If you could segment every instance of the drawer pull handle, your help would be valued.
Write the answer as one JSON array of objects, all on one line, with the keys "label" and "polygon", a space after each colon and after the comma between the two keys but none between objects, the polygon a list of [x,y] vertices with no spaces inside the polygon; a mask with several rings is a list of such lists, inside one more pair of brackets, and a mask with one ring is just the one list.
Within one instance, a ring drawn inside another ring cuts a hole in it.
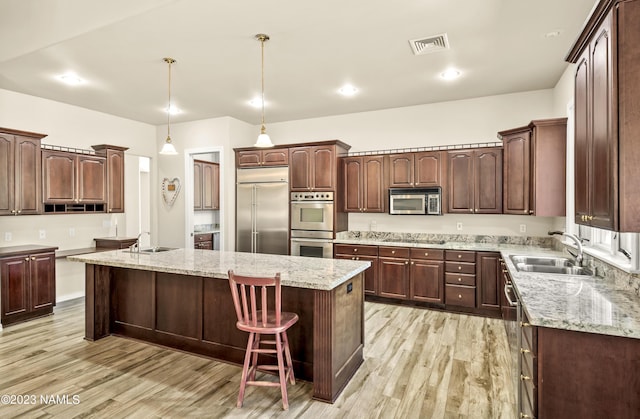
[{"label": "drawer pull handle", "polygon": [[521,348],[520,351],[523,354],[530,353],[531,351],[527,349]]},{"label": "drawer pull handle", "polygon": [[525,381],[526,380],[531,380],[531,377],[521,374],[521,380]]}]

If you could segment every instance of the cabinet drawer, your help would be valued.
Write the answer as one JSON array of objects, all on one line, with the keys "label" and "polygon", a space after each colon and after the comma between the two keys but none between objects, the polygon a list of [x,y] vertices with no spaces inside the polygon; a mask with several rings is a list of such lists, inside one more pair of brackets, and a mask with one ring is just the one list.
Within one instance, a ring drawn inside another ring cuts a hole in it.
[{"label": "cabinet drawer", "polygon": [[213,234],[211,233],[204,233],[202,234],[195,234],[194,237],[194,242],[198,242],[211,241],[213,240]]},{"label": "cabinet drawer", "polygon": [[378,255],[378,246],[356,245],[336,244],[334,248],[335,254],[348,255],[376,256]]},{"label": "cabinet drawer", "polygon": [[476,252],[472,251],[464,251],[447,250],[445,253],[446,260],[448,261],[475,262],[476,258]]},{"label": "cabinet drawer", "polygon": [[458,285],[472,286],[476,286],[476,275],[465,274],[451,273],[447,272],[445,275],[445,280],[447,284]]},{"label": "cabinet drawer", "polygon": [[445,272],[456,273],[475,274],[476,270],[476,266],[475,263],[461,262],[453,262],[447,261],[445,264]]},{"label": "cabinet drawer", "polygon": [[475,302],[476,288],[474,287],[463,286],[453,285],[447,284],[445,291],[445,304],[475,308]]},{"label": "cabinet drawer", "polygon": [[401,247],[386,247],[380,246],[378,252],[380,257],[403,258],[410,258],[410,249]]},{"label": "cabinet drawer", "polygon": [[411,248],[410,253],[411,259],[435,260],[444,260],[444,250],[437,249],[419,248]]}]

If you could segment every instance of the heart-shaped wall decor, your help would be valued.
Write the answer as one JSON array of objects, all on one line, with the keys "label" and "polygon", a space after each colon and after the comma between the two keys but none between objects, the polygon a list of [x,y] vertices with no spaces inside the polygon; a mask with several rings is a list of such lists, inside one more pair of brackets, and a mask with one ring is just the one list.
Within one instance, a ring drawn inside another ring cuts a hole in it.
[{"label": "heart-shaped wall decor", "polygon": [[166,178],[163,179],[161,188],[163,200],[168,207],[172,207],[177,198],[179,193],[181,189],[181,184],[180,179],[176,177],[172,179]]}]

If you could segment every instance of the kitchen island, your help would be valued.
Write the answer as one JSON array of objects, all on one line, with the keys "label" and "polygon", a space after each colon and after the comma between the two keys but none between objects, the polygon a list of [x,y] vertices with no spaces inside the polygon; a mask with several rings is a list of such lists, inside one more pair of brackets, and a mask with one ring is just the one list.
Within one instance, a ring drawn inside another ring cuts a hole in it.
[{"label": "kitchen island", "polygon": [[86,312],[85,339],[95,341],[112,334],[141,340],[242,365],[246,348],[247,334],[238,330],[227,275],[229,268],[241,275],[272,276],[277,272],[281,273],[283,310],[299,314],[299,321],[288,333],[296,377],[313,383],[313,398],[327,402],[334,402],[363,361],[364,331],[364,304],[363,273],[369,262],[192,249],[175,249],[156,253],[131,253],[127,249],[84,255],[72,256],[67,259],[86,263]]}]

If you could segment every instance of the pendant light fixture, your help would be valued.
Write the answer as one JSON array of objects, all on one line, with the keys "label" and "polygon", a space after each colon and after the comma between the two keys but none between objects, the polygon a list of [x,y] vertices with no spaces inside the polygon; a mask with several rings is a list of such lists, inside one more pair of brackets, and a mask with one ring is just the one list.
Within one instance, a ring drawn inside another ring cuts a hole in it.
[{"label": "pendant light fixture", "polygon": [[159,153],[165,155],[176,155],[178,154],[174,146],[171,141],[170,134],[170,127],[171,103],[171,65],[176,62],[173,58],[167,57],[163,59],[168,65],[168,97],[169,101],[167,111],[167,137],[164,145]]},{"label": "pendant light fixture", "polygon": [[264,110],[265,106],[264,95],[264,42],[270,39],[268,35],[264,34],[258,34],[254,37],[259,40],[261,44],[261,99],[262,111],[261,132],[254,146],[257,147],[273,147],[270,137],[266,134],[266,130],[264,118]]}]

